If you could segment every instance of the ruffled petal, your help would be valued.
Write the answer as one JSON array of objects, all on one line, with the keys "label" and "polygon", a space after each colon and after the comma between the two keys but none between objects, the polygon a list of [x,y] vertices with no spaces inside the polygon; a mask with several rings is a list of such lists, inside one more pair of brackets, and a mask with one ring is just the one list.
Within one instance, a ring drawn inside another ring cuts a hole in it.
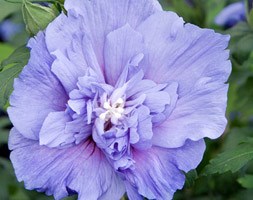
[{"label": "ruffled petal", "polygon": [[174,193],[177,189],[181,189],[184,185],[185,177],[182,171],[187,172],[197,167],[201,160],[205,149],[205,144],[203,140],[195,142],[191,141],[187,141],[184,146],[179,148],[173,149],[169,149],[154,147],[148,150],[142,151],[134,151],[133,154],[134,160],[136,161],[134,170],[129,170],[125,173],[127,181],[131,184],[131,188],[128,184],[127,187],[127,191],[131,193],[129,194],[134,197],[134,191],[138,191],[138,193],[145,197],[149,199],[167,200],[172,199]]},{"label": "ruffled petal", "polygon": [[196,141],[202,138],[207,137],[214,139],[220,136],[224,132],[227,122],[225,115],[227,98],[227,94],[228,86],[209,82],[203,78],[203,80],[196,83],[193,90],[192,90],[191,94],[186,95],[178,100],[175,108],[167,120],[163,123],[153,128],[154,135],[153,136],[153,144],[159,146],[169,148],[173,148],[182,146],[187,139],[190,139]]},{"label": "ruffled petal", "polygon": [[74,1],[70,0],[66,0],[65,3],[65,7],[68,11],[68,13],[76,13],[83,17],[83,32],[89,35],[91,39],[92,46],[97,57],[99,65],[103,68],[104,64],[103,54],[104,50],[105,36],[110,32],[123,26],[128,23],[132,27],[134,28],[147,18],[149,16],[155,12],[162,9],[160,5],[157,0],[127,0],[123,1],[107,0],[93,0],[89,1],[77,0]]},{"label": "ruffled petal", "polygon": [[10,106],[8,109],[8,113],[11,120],[13,124],[19,131],[22,134],[26,137],[32,139],[38,139],[39,131],[45,118],[50,112],[61,111],[65,109],[65,105],[67,101],[67,96],[61,84],[58,80],[52,73],[50,70],[51,65],[53,61],[52,57],[48,54],[47,48],[45,44],[45,36],[41,31],[35,38],[30,40],[28,45],[31,49],[31,57],[28,64],[24,68],[18,79],[15,79],[14,86],[14,91],[10,98]]},{"label": "ruffled petal", "polygon": [[127,196],[129,200],[143,200],[143,198],[138,192],[135,188],[126,181],[125,184],[126,188]]},{"label": "ruffled petal", "polygon": [[70,12],[68,16],[62,14],[56,18],[53,22],[50,23],[46,30],[46,43],[50,53],[56,58],[52,65],[52,70],[56,75],[59,79],[68,93],[77,87],[76,85],[78,78],[84,76],[89,68],[91,68],[98,74],[101,81],[105,80],[104,79],[100,67],[98,64],[96,57],[89,38],[83,31],[82,17],[74,15]]},{"label": "ruffled petal", "polygon": [[[176,103],[174,108],[167,113],[165,122],[154,128],[154,132],[153,143],[162,147],[173,148],[182,146],[188,138],[189,139],[196,141],[204,137],[215,138],[219,137],[224,131],[226,124],[225,114],[227,95],[227,87],[224,83],[226,82],[231,71],[231,64],[228,60],[229,54],[226,48],[228,44],[229,36],[220,35],[209,29],[202,29],[190,24],[184,24],[184,21],[174,13],[170,12],[160,12],[151,16],[136,29],[142,33],[149,53],[149,55],[143,58],[149,58],[142,63],[142,67],[145,72],[145,77],[159,83],[174,82],[178,84]],[[150,30],[151,23],[154,27]],[[165,139],[161,140],[162,136]]]},{"label": "ruffled petal", "polygon": [[45,145],[49,147],[55,147],[62,146],[66,143],[70,143],[74,142],[74,140],[73,135],[69,132],[65,132],[65,127],[67,122],[71,121],[71,117],[63,111],[64,112],[53,112],[48,115],[43,124],[40,133],[40,145]]},{"label": "ruffled petal", "polygon": [[138,32],[134,31],[128,24],[108,34],[106,38],[104,53],[105,65],[105,76],[107,83],[112,84],[110,85],[115,85],[121,74],[126,65],[130,63],[133,58],[137,55],[138,55],[144,51],[144,45],[142,36],[138,33]]},{"label": "ruffled petal", "polygon": [[10,157],[14,167],[16,175],[19,181],[24,181],[26,189],[35,189],[41,192],[45,191],[47,195],[54,195],[54,198],[58,200],[63,198],[74,192],[78,193],[80,200],[84,199],[95,200],[99,199],[108,200],[117,200],[121,198],[125,191],[125,187],[123,183],[115,173],[110,165],[99,149],[95,147],[93,142],[89,141],[73,147],[62,149],[54,149],[39,145],[38,141],[31,140],[24,138],[15,128],[10,132],[9,147],[12,151]]},{"label": "ruffled petal", "polygon": [[148,59],[143,64],[143,68],[145,72],[145,77],[158,83],[175,82],[179,83],[178,93],[180,97],[188,93],[190,93],[196,82],[203,77],[210,77],[213,81],[222,83],[226,82],[231,71],[231,63],[227,60],[229,57],[229,53],[226,49],[229,41],[229,36],[225,36],[208,29],[202,29],[196,26],[189,24],[184,24],[184,20],[172,12],[158,12],[150,17],[140,25],[137,29],[143,36],[147,47]]},{"label": "ruffled petal", "polygon": [[[54,73],[61,82],[65,89],[68,94],[72,91],[72,90],[77,88],[77,84],[78,78],[79,77],[84,75],[87,68],[85,64],[84,66],[84,62],[82,65],[76,65],[76,64],[72,62],[73,58],[67,58],[67,56],[62,53],[62,52],[58,50],[53,53],[56,57],[56,58],[52,65],[52,73]],[[80,59],[84,56],[80,55]]]},{"label": "ruffled petal", "polygon": [[[139,108],[134,111],[134,113],[138,116],[137,118],[138,124],[136,128],[136,133],[138,136],[138,142],[134,144],[132,144],[132,147],[139,149],[147,149],[151,147],[152,146],[152,142],[151,140],[153,135],[152,128],[152,124],[151,120],[150,111],[146,106],[140,106]],[[130,131],[130,136],[132,136],[132,135]],[[130,138],[131,140],[131,137]]]}]

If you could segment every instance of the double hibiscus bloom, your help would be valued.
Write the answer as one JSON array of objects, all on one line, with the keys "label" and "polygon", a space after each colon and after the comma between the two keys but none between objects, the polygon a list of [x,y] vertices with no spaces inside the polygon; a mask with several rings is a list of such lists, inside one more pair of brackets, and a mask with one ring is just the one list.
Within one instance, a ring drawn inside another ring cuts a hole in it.
[{"label": "double hibiscus bloom", "polygon": [[143,197],[151,199],[172,199],[174,192],[183,187],[185,179],[184,173],[197,167],[201,160],[205,149],[204,137],[217,138],[223,133],[226,125],[225,115],[228,86],[226,82],[231,70],[231,65],[228,59],[229,53],[226,49],[230,37],[218,34],[211,30],[184,23],[183,19],[172,12],[164,12],[156,0],[65,0],[66,15],[62,13],[43,31],[29,41],[28,46],[31,50],[30,60],[14,83],[14,91],[10,98],[9,116],[14,126],[10,133],[9,147],[12,151],[11,158],[18,180],[25,182],[26,189],[35,189],[59,199],[77,192],[79,200],[119,200],[126,191],[130,200],[137,200]]}]

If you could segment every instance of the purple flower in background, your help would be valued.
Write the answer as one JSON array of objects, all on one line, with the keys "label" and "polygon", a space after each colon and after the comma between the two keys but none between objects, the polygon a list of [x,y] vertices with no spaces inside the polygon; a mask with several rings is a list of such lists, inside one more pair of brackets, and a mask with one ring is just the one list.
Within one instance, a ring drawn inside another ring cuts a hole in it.
[{"label": "purple flower in background", "polygon": [[74,1],[66,0],[65,5],[68,15],[62,14],[51,23],[44,32],[40,32],[36,37],[30,40],[28,45],[31,49],[31,58],[14,84],[14,91],[10,99],[9,115],[14,126],[10,134],[9,147],[12,151],[11,158],[18,180],[25,182],[26,189],[35,189],[59,199],[77,192],[79,199],[97,200],[119,200],[126,191],[130,200],[139,200],[143,196],[150,199],[171,199],[175,191],[183,187],[185,179],[184,173],[197,167],[201,160],[205,149],[203,137],[216,138],[223,134],[226,124],[225,114],[228,86],[226,82],[231,70],[227,47],[229,37],[218,34],[211,30],[184,23],[183,19],[172,12],[164,12],[156,0],[78,0]]},{"label": "purple flower in background", "polygon": [[238,2],[231,4],[226,7],[219,13],[215,19],[215,23],[218,25],[223,26],[228,28],[233,26],[238,23],[238,22],[243,21],[246,19],[246,12],[244,2]]},{"label": "purple flower in background", "polygon": [[5,20],[4,21],[0,23],[0,39],[2,39],[4,41],[10,41],[14,36],[22,31],[22,25],[20,24],[16,24],[11,21],[12,20],[7,19]]}]

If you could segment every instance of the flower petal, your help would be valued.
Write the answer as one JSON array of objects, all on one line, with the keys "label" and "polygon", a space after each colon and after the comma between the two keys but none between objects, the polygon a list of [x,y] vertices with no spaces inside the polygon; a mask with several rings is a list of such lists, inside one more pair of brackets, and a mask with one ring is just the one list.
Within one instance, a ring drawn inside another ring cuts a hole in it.
[{"label": "flower petal", "polygon": [[236,2],[231,4],[227,6],[216,16],[215,21],[216,24],[222,26],[228,26],[230,27],[241,21],[245,20],[246,18],[246,11],[245,6],[243,1],[239,1],[241,2]]},{"label": "flower petal", "polygon": [[[76,64],[72,62],[72,58],[70,59],[67,58],[64,54],[57,50],[57,51],[54,52],[55,57],[56,55],[56,60],[53,62],[52,67],[52,71],[57,77],[61,82],[65,89],[68,94],[72,91],[72,90],[77,88],[77,84],[78,78],[79,77],[85,74],[85,69],[87,69],[88,68],[84,65],[74,65]],[[82,58],[82,55],[80,55],[80,58]]]},{"label": "flower petal", "polygon": [[104,50],[105,36],[112,31],[119,28],[123,26],[127,23],[134,28],[138,25],[149,16],[155,12],[162,9],[160,5],[157,0],[127,0],[123,1],[107,0],[93,0],[89,1],[77,0],[74,1],[70,0],[66,0],[65,3],[65,7],[68,12],[75,12],[83,17],[83,32],[89,35],[95,54],[97,57],[99,65],[103,68],[104,64],[103,54]]},{"label": "flower petal", "polygon": [[10,106],[8,109],[8,113],[11,120],[14,126],[26,137],[32,139],[38,139],[38,134],[43,122],[47,115],[51,112],[64,110],[66,106],[67,98],[66,94],[62,86],[56,77],[52,73],[50,69],[53,59],[49,54],[45,45],[45,36],[41,31],[35,38],[30,40],[28,45],[31,49],[31,57],[28,64],[24,68],[19,77],[20,78],[15,79],[14,86],[14,91],[10,98]]},{"label": "flower petal", "polygon": [[138,143],[132,144],[132,147],[139,149],[147,149],[151,147],[152,146],[152,142],[151,140],[153,135],[152,128],[152,124],[151,120],[150,111],[146,106],[140,106],[139,108],[134,111],[138,116],[137,118],[138,120],[138,124],[136,128],[137,133],[139,137]]},{"label": "flower petal", "polygon": [[136,161],[134,170],[129,170],[125,173],[127,181],[132,185],[132,190],[127,185],[127,191],[129,191],[132,196],[135,189],[138,193],[144,196],[149,199],[172,199],[174,193],[177,189],[181,189],[184,184],[185,178],[182,171],[187,172],[197,167],[201,160],[205,149],[205,144],[203,140],[195,142],[191,141],[187,141],[184,146],[176,149],[170,149],[160,148],[154,147],[148,150],[142,151],[134,151],[133,154],[134,160]]},{"label": "flower petal", "polygon": [[103,81],[104,79],[99,65],[98,64],[91,42],[88,36],[83,31],[83,21],[82,17],[74,15],[70,12],[67,16],[63,14],[57,17],[54,21],[50,23],[46,30],[46,43],[50,53],[56,57],[56,59],[52,66],[52,70],[60,80],[63,85],[68,93],[72,90],[76,88],[76,85],[78,78],[83,76],[86,74],[88,67],[92,68],[99,76],[100,80]]},{"label": "flower petal", "polygon": [[145,77],[159,83],[165,83],[169,81],[176,82],[180,85],[178,89],[179,98],[185,94],[190,92],[195,83],[202,77],[211,77],[215,81],[222,83],[226,82],[231,70],[231,63],[227,60],[229,56],[229,52],[224,49],[228,46],[229,36],[224,36],[207,29],[202,29],[190,24],[184,24],[184,21],[173,12],[158,12],[150,17],[137,28],[138,31],[142,33],[147,47],[148,59],[143,64],[143,69],[145,69]]},{"label": "flower petal", "polygon": [[[71,146],[75,144],[79,144],[81,141],[85,141],[91,134],[92,133],[90,125],[85,124],[85,119],[86,118],[78,116],[82,119],[79,119],[73,120],[71,116],[65,112],[63,111],[61,112],[53,112],[48,115],[44,122],[40,131],[40,145],[45,145],[49,147],[60,147],[58,148]],[[76,122],[80,122],[77,125]]]},{"label": "flower petal", "polygon": [[112,84],[110,85],[115,85],[122,72],[125,67],[131,60],[133,58],[144,51],[143,40],[142,36],[137,32],[132,29],[127,23],[126,25],[108,34],[106,38],[105,46],[104,50],[105,66],[105,74],[107,83]]},{"label": "flower petal", "polygon": [[154,135],[153,136],[153,144],[159,146],[169,148],[173,148],[182,146],[187,139],[190,139],[196,141],[202,138],[207,137],[214,139],[220,136],[224,132],[227,122],[225,115],[226,105],[227,99],[227,95],[228,86],[213,83],[209,83],[202,80],[195,84],[194,90],[192,90],[191,94],[186,95],[178,100],[175,108],[167,120],[163,123],[158,126],[153,128]]},{"label": "flower petal", "polygon": [[128,199],[131,200],[143,200],[143,198],[138,192],[135,188],[126,181],[125,182],[126,190]]},{"label": "flower petal", "polygon": [[26,189],[35,189],[41,192],[45,191],[48,196],[53,194],[55,199],[61,199],[69,195],[70,191],[79,193],[79,200],[84,199],[95,200],[99,199],[108,200],[116,200],[121,198],[125,192],[125,188],[123,183],[115,173],[110,165],[99,149],[95,147],[95,143],[88,141],[77,146],[63,149],[54,149],[39,145],[38,141],[31,140],[24,138],[15,128],[10,132],[9,147],[12,150],[10,158],[14,166],[15,172],[19,181],[24,181]]}]

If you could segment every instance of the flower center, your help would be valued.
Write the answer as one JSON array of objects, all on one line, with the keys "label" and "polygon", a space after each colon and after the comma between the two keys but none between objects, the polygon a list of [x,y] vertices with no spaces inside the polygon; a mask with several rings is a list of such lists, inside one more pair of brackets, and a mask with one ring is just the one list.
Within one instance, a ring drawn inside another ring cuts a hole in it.
[{"label": "flower center", "polygon": [[125,103],[123,99],[121,98],[119,98],[115,103],[111,104],[109,99],[108,101],[104,102],[103,107],[105,110],[105,112],[101,113],[99,116],[99,118],[105,121],[109,121],[112,118],[120,119],[122,116],[124,112],[124,107]]}]

